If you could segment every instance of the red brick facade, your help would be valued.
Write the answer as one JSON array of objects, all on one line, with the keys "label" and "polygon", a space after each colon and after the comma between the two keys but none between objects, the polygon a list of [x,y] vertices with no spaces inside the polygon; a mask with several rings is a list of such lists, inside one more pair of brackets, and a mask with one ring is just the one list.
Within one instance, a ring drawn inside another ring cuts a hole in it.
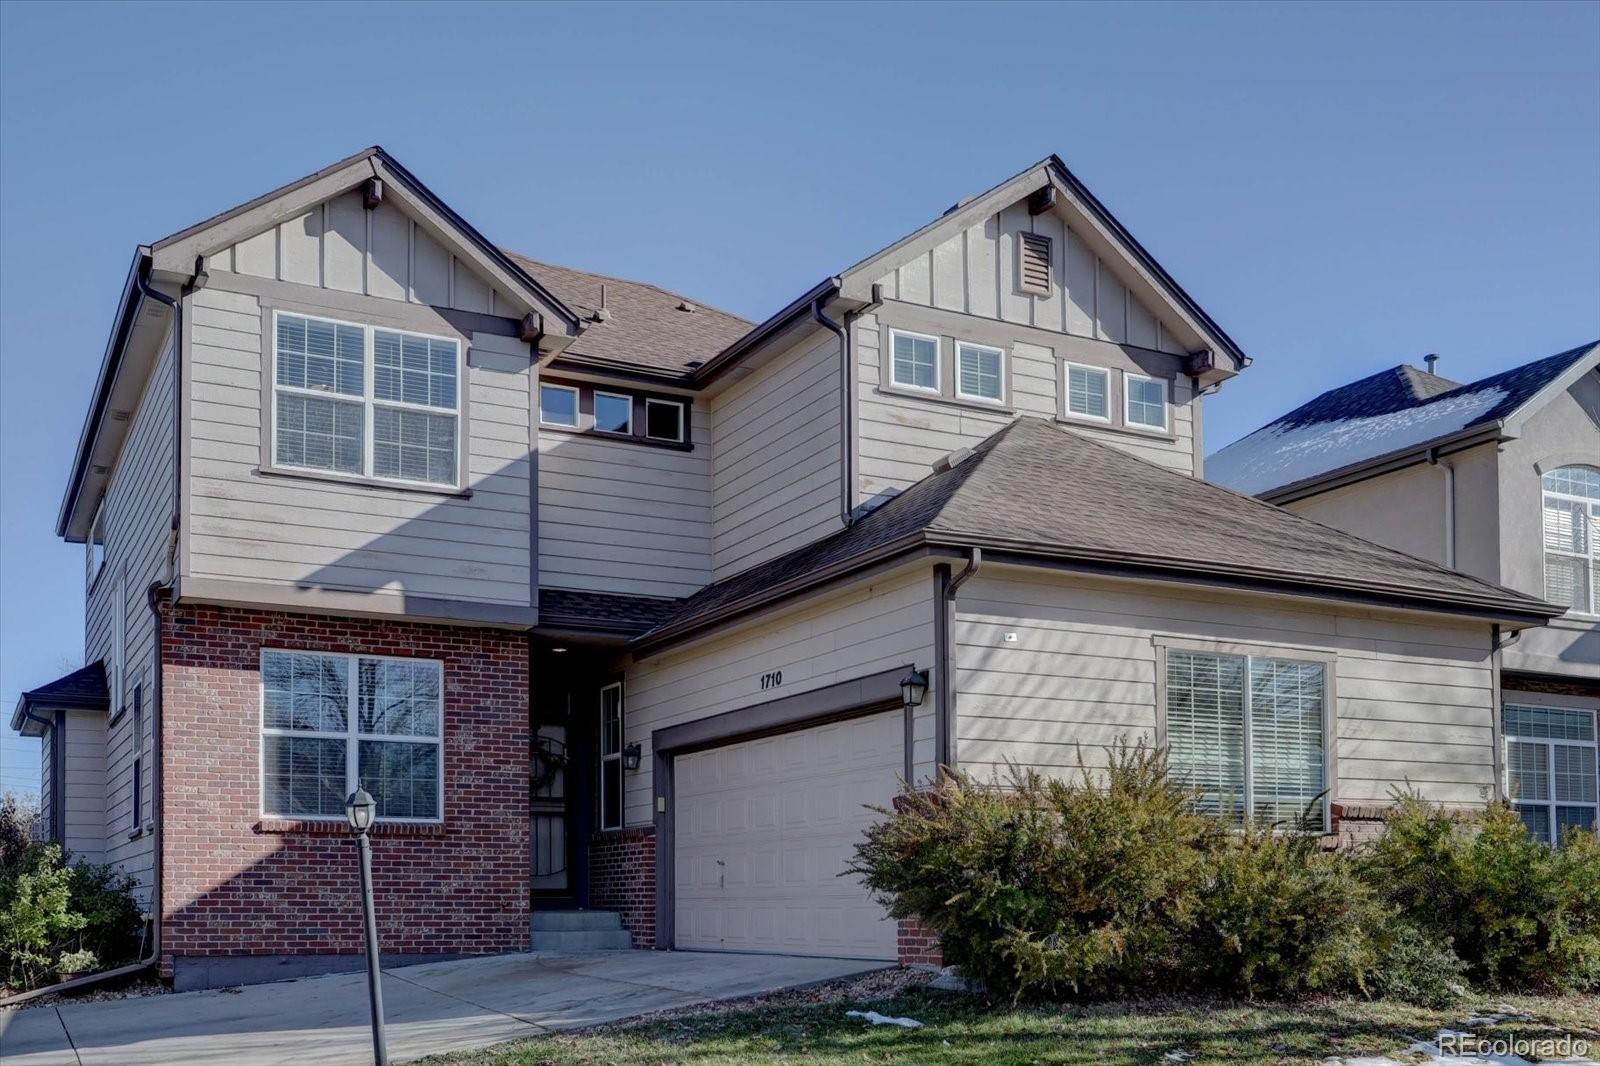
[{"label": "red brick facade", "polygon": [[898,926],[898,961],[902,966],[921,965],[943,966],[943,956],[936,933],[918,919],[899,919]]},{"label": "red brick facade", "polygon": [[656,840],[653,826],[594,834],[591,838],[589,858],[590,904],[593,909],[619,912],[624,927],[632,934],[635,948],[656,948]]},{"label": "red brick facade", "polygon": [[259,813],[260,652],[263,647],[439,659],[444,669],[444,820],[441,826],[380,826],[374,831],[373,860],[380,943],[385,954],[470,954],[526,950],[529,934],[528,784],[528,663],[526,635],[501,630],[310,616],[260,610],[181,605],[167,608],[163,637],[162,739],[164,766],[162,969],[171,974],[175,956],[354,954],[362,950],[355,847],[342,823],[265,820]]}]

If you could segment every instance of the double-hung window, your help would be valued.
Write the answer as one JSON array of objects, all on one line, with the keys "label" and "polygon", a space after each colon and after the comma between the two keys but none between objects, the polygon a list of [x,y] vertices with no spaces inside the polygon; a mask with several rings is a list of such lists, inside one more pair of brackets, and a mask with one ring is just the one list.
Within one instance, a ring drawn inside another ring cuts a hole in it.
[{"label": "double-hung window", "polygon": [[1069,363],[1065,365],[1065,409],[1068,416],[1110,422],[1110,371],[1104,368],[1086,366]]},{"label": "double-hung window", "polygon": [[891,383],[899,387],[910,388],[937,393],[940,389],[940,338],[899,330],[890,330],[891,356]]},{"label": "double-hung window", "polygon": [[391,821],[436,822],[442,819],[443,664],[433,660],[316,653],[269,649],[262,651],[262,697],[261,804],[264,815],[307,819],[344,818],[345,798],[359,786],[376,798],[378,818]]},{"label": "double-hung window", "polygon": [[599,821],[602,829],[617,829],[623,826],[624,785],[622,760],[624,703],[622,683],[618,682],[603,686],[600,690],[599,753]]},{"label": "double-hung window", "polygon": [[1600,545],[1596,544],[1595,523],[1600,516],[1600,469],[1586,466],[1569,466],[1547,472],[1542,476],[1545,590],[1545,599],[1571,610],[1586,614],[1600,614],[1600,605],[1595,588],[1596,565],[1600,558]]},{"label": "double-hung window", "polygon": [[1558,845],[1568,827],[1597,828],[1597,794],[1600,790],[1600,778],[1597,774],[1596,714],[1592,710],[1508,704],[1503,708],[1506,752],[1507,795],[1534,838]]},{"label": "double-hung window", "polygon": [[1167,651],[1165,723],[1170,765],[1177,778],[1196,792],[1196,805],[1202,810],[1241,825],[1247,816],[1253,823],[1319,829],[1327,826],[1327,718],[1326,666],[1322,662],[1198,652],[1172,648]]},{"label": "double-hung window", "polygon": [[1124,374],[1125,403],[1125,420],[1128,425],[1151,429],[1165,430],[1167,425],[1167,395],[1166,382],[1161,379],[1132,374]]},{"label": "double-hung window", "polygon": [[274,466],[421,484],[455,486],[459,467],[461,345],[450,339],[281,312],[275,312],[272,452]]},{"label": "double-hung window", "polygon": [[1000,403],[1004,398],[1004,354],[1000,349],[958,341],[956,356],[956,393],[958,397]]}]

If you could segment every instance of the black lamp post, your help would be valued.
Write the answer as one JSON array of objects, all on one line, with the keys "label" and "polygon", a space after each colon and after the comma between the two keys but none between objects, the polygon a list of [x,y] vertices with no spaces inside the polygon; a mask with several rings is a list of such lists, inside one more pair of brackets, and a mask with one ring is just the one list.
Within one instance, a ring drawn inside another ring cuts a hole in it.
[{"label": "black lamp post", "polygon": [[359,786],[347,799],[346,808],[349,825],[356,835],[359,862],[363,912],[365,950],[367,965],[375,1066],[387,1066],[378,942],[371,871],[371,850],[368,832],[374,820],[376,804],[372,796]]}]

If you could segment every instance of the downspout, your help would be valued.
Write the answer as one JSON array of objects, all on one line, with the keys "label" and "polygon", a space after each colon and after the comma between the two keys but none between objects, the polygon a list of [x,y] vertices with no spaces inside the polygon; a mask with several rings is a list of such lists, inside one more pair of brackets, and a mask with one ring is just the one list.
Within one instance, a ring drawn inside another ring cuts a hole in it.
[{"label": "downspout", "polygon": [[[823,308],[825,296],[813,299],[811,307],[813,320],[835,334],[839,342],[841,385],[840,438],[841,451],[840,470],[841,497],[840,502],[840,517],[845,528],[852,526],[856,517],[854,511],[854,461],[853,429],[855,370],[852,354],[851,333],[854,322],[861,316],[875,311],[881,304],[881,286],[873,285],[871,302],[860,309],[846,312],[842,324],[828,317]],[[839,290],[835,279],[834,292]]]},{"label": "downspout", "polygon": [[943,563],[936,568],[937,605],[935,635],[938,681],[936,692],[935,751],[938,774],[957,769],[958,761],[955,740],[956,718],[955,663],[953,631],[955,623],[955,600],[960,587],[978,571],[982,564],[982,548],[974,547],[969,550],[968,562],[964,569],[952,577],[949,566]]},{"label": "downspout", "polygon": [[[153,822],[151,868],[151,934],[147,951],[134,963],[1,999],[0,1006],[19,1004],[41,996],[78,990],[145,971],[159,961],[162,923],[163,762],[162,753],[163,670],[163,623],[159,600],[176,586],[176,542],[180,521],[182,433],[182,303],[154,289],[149,282],[149,263],[147,259],[137,274],[137,287],[143,296],[173,309],[173,429],[172,508],[169,564],[175,567],[167,582],[153,581],[147,590],[147,604],[153,615],[153,651],[151,720],[151,806]],[[195,277],[183,288],[183,296],[204,285],[205,275],[197,260]]]},{"label": "downspout", "polygon": [[1428,452],[1428,462],[1441,468],[1444,474],[1444,565],[1452,569],[1456,569],[1456,499],[1455,472],[1453,464],[1440,458],[1436,447]]}]

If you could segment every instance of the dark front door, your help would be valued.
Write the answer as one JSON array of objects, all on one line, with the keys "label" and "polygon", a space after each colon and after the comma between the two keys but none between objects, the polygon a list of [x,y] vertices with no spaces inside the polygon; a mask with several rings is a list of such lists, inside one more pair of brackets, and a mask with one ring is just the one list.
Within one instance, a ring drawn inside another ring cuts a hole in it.
[{"label": "dark front door", "polygon": [[565,656],[545,651],[535,674],[529,761],[529,828],[530,884],[533,905],[544,910],[587,906],[587,835],[592,816],[593,716],[583,714],[584,671]]}]

